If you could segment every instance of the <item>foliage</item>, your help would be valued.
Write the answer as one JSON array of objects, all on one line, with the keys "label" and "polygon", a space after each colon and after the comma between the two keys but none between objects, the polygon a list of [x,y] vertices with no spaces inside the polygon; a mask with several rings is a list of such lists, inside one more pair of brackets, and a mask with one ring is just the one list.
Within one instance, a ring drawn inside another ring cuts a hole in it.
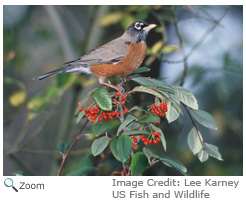
[{"label": "foliage", "polygon": [[[93,135],[101,137],[95,139],[91,146],[91,151],[93,156],[104,155],[106,151],[113,155],[116,160],[122,163],[122,170],[121,174],[126,175],[141,175],[148,168],[159,161],[165,165],[173,168],[186,176],[187,168],[183,164],[166,157],[161,157],[150,150],[147,146],[152,144],[157,145],[160,140],[165,152],[167,148],[167,142],[162,129],[157,127],[165,116],[169,124],[177,120],[182,113],[181,104],[187,111],[192,121],[193,126],[187,137],[188,146],[194,155],[198,154],[198,158],[202,162],[206,161],[210,156],[222,161],[221,156],[216,146],[204,142],[202,136],[195,123],[195,120],[206,127],[216,130],[217,128],[214,118],[208,113],[199,109],[197,100],[193,94],[185,88],[178,86],[168,85],[160,80],[132,75],[128,77],[127,81],[134,81],[140,85],[127,92],[108,91],[107,87],[100,87],[89,90],[78,104],[76,113],[79,123],[84,117],[93,123],[91,130]],[[153,99],[153,103],[144,109],[138,106],[133,106],[130,110],[126,107],[126,103],[130,104],[128,98],[140,93],[150,95]],[[118,128],[115,134],[111,132],[112,126],[107,120],[119,120]],[[91,168],[83,168],[81,174],[88,171]],[[148,71],[148,69],[140,68],[141,72]],[[112,174],[118,173],[115,170]],[[107,136],[111,133],[111,137]],[[143,144],[146,147],[142,148]]]}]

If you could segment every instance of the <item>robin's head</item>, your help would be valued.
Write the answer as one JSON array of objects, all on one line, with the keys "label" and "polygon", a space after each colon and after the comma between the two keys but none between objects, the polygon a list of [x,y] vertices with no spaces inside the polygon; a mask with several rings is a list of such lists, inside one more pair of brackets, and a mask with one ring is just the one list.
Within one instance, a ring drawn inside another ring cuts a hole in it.
[{"label": "robin's head", "polygon": [[158,25],[153,24],[149,24],[145,22],[141,21],[136,21],[130,25],[127,29],[124,34],[125,37],[132,42],[138,43],[145,40],[149,31],[157,26]]}]

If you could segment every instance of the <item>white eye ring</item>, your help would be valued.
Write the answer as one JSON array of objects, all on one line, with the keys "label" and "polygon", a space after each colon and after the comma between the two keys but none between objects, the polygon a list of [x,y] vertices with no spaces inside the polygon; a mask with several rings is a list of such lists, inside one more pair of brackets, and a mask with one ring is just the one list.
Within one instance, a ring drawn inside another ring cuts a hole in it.
[{"label": "white eye ring", "polygon": [[141,27],[138,21],[135,25],[135,28],[139,30],[141,29]]}]

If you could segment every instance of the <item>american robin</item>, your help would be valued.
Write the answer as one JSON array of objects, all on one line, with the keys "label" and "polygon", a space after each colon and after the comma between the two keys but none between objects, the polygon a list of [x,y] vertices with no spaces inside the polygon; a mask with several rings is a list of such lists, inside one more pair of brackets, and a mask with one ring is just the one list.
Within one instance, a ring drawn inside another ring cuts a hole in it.
[{"label": "american robin", "polygon": [[100,47],[95,49],[84,55],[80,58],[76,60],[67,62],[64,67],[44,74],[34,78],[35,79],[41,80],[52,75],[62,73],[69,73],[78,72],[82,73],[93,74],[97,76],[99,80],[99,83],[104,84],[104,79],[107,77],[123,77],[128,75],[135,71],[141,64],[146,54],[147,47],[146,42],[146,38],[149,31],[158,25],[153,24],[149,24],[145,22],[141,21],[136,21],[129,26],[123,35],[111,41]]}]

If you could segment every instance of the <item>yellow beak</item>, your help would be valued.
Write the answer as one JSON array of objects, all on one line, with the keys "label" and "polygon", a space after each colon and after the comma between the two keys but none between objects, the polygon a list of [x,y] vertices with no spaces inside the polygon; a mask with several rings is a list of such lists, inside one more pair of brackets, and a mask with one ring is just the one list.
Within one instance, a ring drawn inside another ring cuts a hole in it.
[{"label": "yellow beak", "polygon": [[158,26],[155,24],[151,24],[143,28],[143,30],[150,30]]}]

